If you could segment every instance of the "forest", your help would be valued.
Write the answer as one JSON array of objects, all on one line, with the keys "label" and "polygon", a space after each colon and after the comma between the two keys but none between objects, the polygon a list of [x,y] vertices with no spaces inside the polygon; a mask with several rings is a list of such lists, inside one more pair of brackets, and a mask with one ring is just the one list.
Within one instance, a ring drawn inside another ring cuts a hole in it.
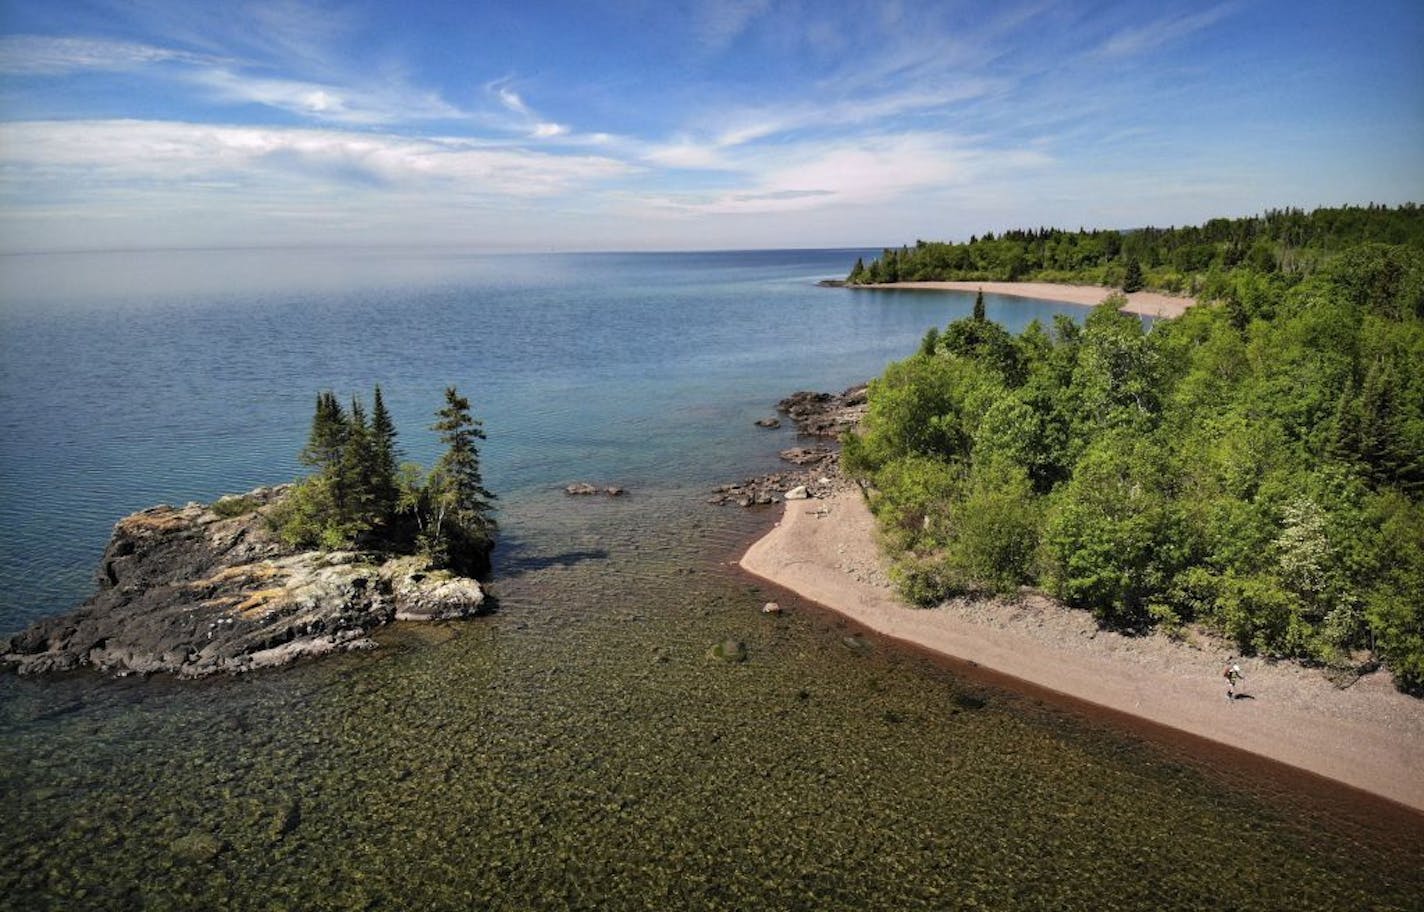
[{"label": "forest", "polygon": [[[1294,658],[1348,674],[1385,662],[1402,689],[1424,694],[1424,239],[1417,206],[1394,210],[1336,210],[1231,223],[1158,234],[1156,243],[1136,248],[1152,276],[1174,236],[1246,251],[1229,273],[1193,273],[1218,283],[1212,300],[1171,321],[1145,321],[1119,311],[1124,299],[1115,294],[1078,322],[1062,317],[1011,336],[982,311],[927,333],[918,353],[889,367],[870,387],[870,410],[860,430],[843,440],[846,471],[865,479],[904,596],[926,605],[954,595],[1040,588],[1113,628],[1184,635],[1195,624],[1232,638],[1245,653]],[[1102,233],[1038,233],[1047,246],[1103,242]],[[1025,232],[1003,240],[916,247],[965,250],[1001,243],[1031,245]],[[1282,252],[1295,251],[1286,272]]]},{"label": "forest", "polygon": [[485,576],[496,531],[493,510],[494,495],[483,486],[478,442],[487,439],[481,422],[471,415],[469,400],[449,386],[433,427],[447,448],[428,473],[414,462],[400,463],[396,429],[377,385],[369,419],[361,399],[354,397],[345,409],[331,391],[318,393],[308,441],[299,457],[314,473],[296,483],[272,516],[273,525],[288,545],[336,550],[364,547],[388,551],[417,551],[431,558],[433,564],[469,576]]},{"label": "forest", "polygon": [[1424,243],[1424,209],[1413,203],[1394,208],[1375,205],[1316,209],[1309,214],[1299,209],[1273,210],[1252,218],[1214,219],[1200,226],[1160,229],[1069,231],[1045,228],[1007,231],[997,237],[991,232],[963,243],[916,242],[915,246],[886,250],[868,265],[859,260],[846,278],[847,285],[884,284],[913,281],[1035,281],[1101,285],[1131,292],[1146,289],[1220,299],[1234,271],[1290,279],[1312,274],[1341,250],[1367,242],[1418,247]]}]

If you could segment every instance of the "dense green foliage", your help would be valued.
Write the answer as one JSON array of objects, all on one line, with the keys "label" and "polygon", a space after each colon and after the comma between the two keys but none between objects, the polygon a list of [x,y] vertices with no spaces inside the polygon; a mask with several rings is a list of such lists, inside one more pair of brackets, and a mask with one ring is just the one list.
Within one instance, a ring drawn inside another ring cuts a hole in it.
[{"label": "dense green foliage", "polygon": [[1248,271],[1258,276],[1298,278],[1313,274],[1338,251],[1365,243],[1424,245],[1424,208],[1408,203],[1398,208],[1376,206],[1318,209],[1310,213],[1295,209],[1269,211],[1260,217],[1212,220],[1201,226],[1162,229],[1071,231],[1041,228],[973,237],[966,243],[917,242],[913,248],[888,249],[868,266],[859,260],[846,279],[850,285],[935,280],[1042,281],[1105,285],[1131,292],[1143,288],[1219,299],[1230,289],[1233,274]]},{"label": "dense green foliage", "polygon": [[1424,242],[1407,245],[1357,244],[1292,282],[1243,267],[1222,305],[1195,307],[1178,319],[1149,325],[1120,311],[1121,298],[1110,298],[1078,324],[1060,316],[1049,329],[1035,322],[1017,337],[983,319],[965,318],[926,338],[917,354],[888,368],[871,386],[869,412],[860,433],[845,439],[844,465],[872,481],[872,506],[897,557],[896,573],[905,595],[924,604],[958,593],[1040,586],[1111,625],[1134,630],[1196,622],[1222,631],[1247,651],[1345,665],[1381,656],[1407,689],[1424,689],[1424,271]]},{"label": "dense green foliage", "polygon": [[413,547],[430,556],[439,565],[469,574],[484,573],[496,528],[492,515],[494,495],[483,487],[477,441],[486,439],[480,422],[470,415],[469,401],[448,387],[434,427],[448,448],[428,475],[414,462],[398,466],[397,432],[377,385],[369,421],[361,400],[354,398],[345,410],[332,392],[319,393],[307,444],[299,458],[315,472],[297,484],[272,517],[283,538],[293,545],[339,549],[360,545],[399,550]]}]

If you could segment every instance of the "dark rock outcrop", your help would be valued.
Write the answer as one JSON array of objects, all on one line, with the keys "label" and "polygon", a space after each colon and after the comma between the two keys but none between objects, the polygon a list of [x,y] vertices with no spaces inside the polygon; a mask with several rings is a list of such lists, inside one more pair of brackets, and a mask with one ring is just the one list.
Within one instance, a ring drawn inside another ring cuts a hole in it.
[{"label": "dark rock outcrop", "polygon": [[234,516],[226,498],[211,506],[193,503],[180,508],[162,505],[129,516],[118,522],[97,571],[98,592],[68,614],[39,621],[9,640],[0,656],[0,664],[26,674],[93,668],[116,675],[161,673],[192,677],[283,665],[301,657],[374,646],[370,632],[396,619],[427,620],[469,616],[482,610],[486,595],[477,581],[432,568],[426,558],[375,553],[299,551],[286,545],[270,530],[267,515],[289,488],[260,488],[242,497],[244,512]]},{"label": "dark rock outcrop", "polygon": [[798,433],[809,436],[838,438],[842,433],[857,425],[864,415],[867,405],[867,385],[860,385],[846,390],[839,395],[806,391],[797,392],[778,403],[778,410],[788,415],[795,423]]}]

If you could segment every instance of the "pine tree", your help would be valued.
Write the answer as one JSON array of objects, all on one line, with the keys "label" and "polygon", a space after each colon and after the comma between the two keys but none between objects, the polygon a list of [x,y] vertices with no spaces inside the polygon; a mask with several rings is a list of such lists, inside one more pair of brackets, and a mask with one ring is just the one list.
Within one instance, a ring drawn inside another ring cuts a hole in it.
[{"label": "pine tree", "polygon": [[982,288],[977,293],[973,311],[973,319],[977,322],[985,322],[987,318],[986,315],[986,310]]},{"label": "pine tree", "polygon": [[858,257],[847,279],[848,283],[855,284],[864,280],[865,268],[862,258]]}]

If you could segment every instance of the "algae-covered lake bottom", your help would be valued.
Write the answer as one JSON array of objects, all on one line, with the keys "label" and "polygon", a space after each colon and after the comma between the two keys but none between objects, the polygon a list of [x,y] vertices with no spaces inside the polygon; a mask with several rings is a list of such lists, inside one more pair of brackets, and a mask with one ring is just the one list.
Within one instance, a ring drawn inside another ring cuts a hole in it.
[{"label": "algae-covered lake bottom", "polygon": [[[502,548],[497,566],[499,611],[468,622],[391,629],[378,650],[242,678],[207,681],[0,678],[0,774],[7,811],[0,826],[0,891],[14,908],[276,909],[592,908],[1417,909],[1424,894],[1424,824],[1418,816],[1331,788],[1302,789],[1298,781],[1133,735],[1111,723],[979,682],[756,584],[728,564],[775,514],[702,506],[692,491],[667,489],[614,500],[523,499],[504,519],[527,536]],[[729,638],[747,643],[746,662],[709,659],[709,648]],[[790,609],[777,618],[759,612],[768,596]]]}]

